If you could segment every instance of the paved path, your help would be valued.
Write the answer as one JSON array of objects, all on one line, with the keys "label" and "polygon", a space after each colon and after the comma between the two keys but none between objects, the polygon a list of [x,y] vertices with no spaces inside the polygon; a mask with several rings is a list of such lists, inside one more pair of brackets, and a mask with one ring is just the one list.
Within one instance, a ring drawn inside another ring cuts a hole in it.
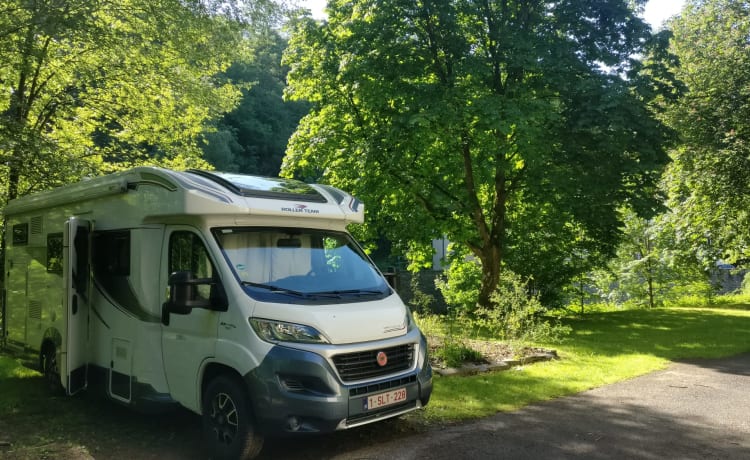
[{"label": "paved path", "polygon": [[367,439],[353,439],[354,432],[310,439],[301,443],[268,442],[261,458],[360,460],[441,459],[729,459],[750,459],[750,353],[730,358],[675,363],[666,370],[571,396],[441,430],[405,436],[384,435],[382,440],[374,439],[379,430],[369,429],[363,432]]}]

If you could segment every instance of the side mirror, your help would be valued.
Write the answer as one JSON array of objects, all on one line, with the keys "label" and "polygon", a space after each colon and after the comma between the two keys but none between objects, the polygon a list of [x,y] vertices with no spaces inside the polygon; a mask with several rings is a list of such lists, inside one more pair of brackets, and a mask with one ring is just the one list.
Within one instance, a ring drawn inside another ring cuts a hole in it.
[{"label": "side mirror", "polygon": [[197,294],[197,286],[202,285],[210,285],[216,282],[209,278],[196,278],[191,271],[180,271],[171,274],[168,283],[170,287],[170,294],[169,299],[165,305],[165,308],[168,313],[172,313],[184,315],[189,314],[193,308],[209,308],[212,304],[210,299],[202,299]]}]

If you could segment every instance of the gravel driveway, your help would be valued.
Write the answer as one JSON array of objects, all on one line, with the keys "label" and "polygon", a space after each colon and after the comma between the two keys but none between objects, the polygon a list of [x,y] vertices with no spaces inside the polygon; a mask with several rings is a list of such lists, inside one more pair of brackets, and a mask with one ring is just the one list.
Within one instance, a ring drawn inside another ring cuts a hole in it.
[{"label": "gravel driveway", "polygon": [[314,438],[298,443],[268,442],[261,459],[334,459],[339,460],[396,459],[582,459],[750,459],[750,353],[719,360],[698,360],[675,363],[665,370],[568,397],[526,407],[521,410],[429,432],[395,437],[383,426],[383,439],[378,439],[378,429],[362,432],[369,438],[356,441],[351,434]]}]

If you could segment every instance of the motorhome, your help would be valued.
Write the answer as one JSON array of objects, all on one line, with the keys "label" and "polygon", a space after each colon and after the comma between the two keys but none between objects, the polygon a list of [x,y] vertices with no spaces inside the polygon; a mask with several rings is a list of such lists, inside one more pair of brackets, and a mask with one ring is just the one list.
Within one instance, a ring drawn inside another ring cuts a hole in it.
[{"label": "motorhome", "polygon": [[283,179],[193,170],[180,172],[152,167],[140,167],[12,200],[5,206],[6,236],[3,330],[7,344],[38,353],[40,366],[50,385],[72,394],[100,383],[110,399],[146,411],[180,405],[201,415],[207,448],[215,458],[249,458],[259,452],[265,435],[328,432],[346,429],[397,416],[426,406],[433,386],[426,342],[403,302],[347,230],[347,225],[364,222],[364,204],[338,188]]}]

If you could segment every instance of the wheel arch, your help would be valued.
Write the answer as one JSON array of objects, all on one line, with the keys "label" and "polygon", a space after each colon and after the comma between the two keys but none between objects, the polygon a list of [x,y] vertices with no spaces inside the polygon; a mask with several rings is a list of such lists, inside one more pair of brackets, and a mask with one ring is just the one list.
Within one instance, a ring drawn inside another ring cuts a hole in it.
[{"label": "wheel arch", "polygon": [[245,393],[252,405],[252,397],[239,372],[230,366],[219,362],[211,362],[206,365],[204,369],[200,387],[199,402],[199,406],[202,412],[204,394],[207,387],[216,377],[223,375],[233,379],[237,382]]},{"label": "wheel arch", "polygon": [[62,336],[58,330],[53,327],[49,327],[45,332],[43,336],[42,341],[39,348],[39,365],[41,370],[43,370],[43,358],[46,353],[51,349],[59,351],[61,350],[62,342]]}]

